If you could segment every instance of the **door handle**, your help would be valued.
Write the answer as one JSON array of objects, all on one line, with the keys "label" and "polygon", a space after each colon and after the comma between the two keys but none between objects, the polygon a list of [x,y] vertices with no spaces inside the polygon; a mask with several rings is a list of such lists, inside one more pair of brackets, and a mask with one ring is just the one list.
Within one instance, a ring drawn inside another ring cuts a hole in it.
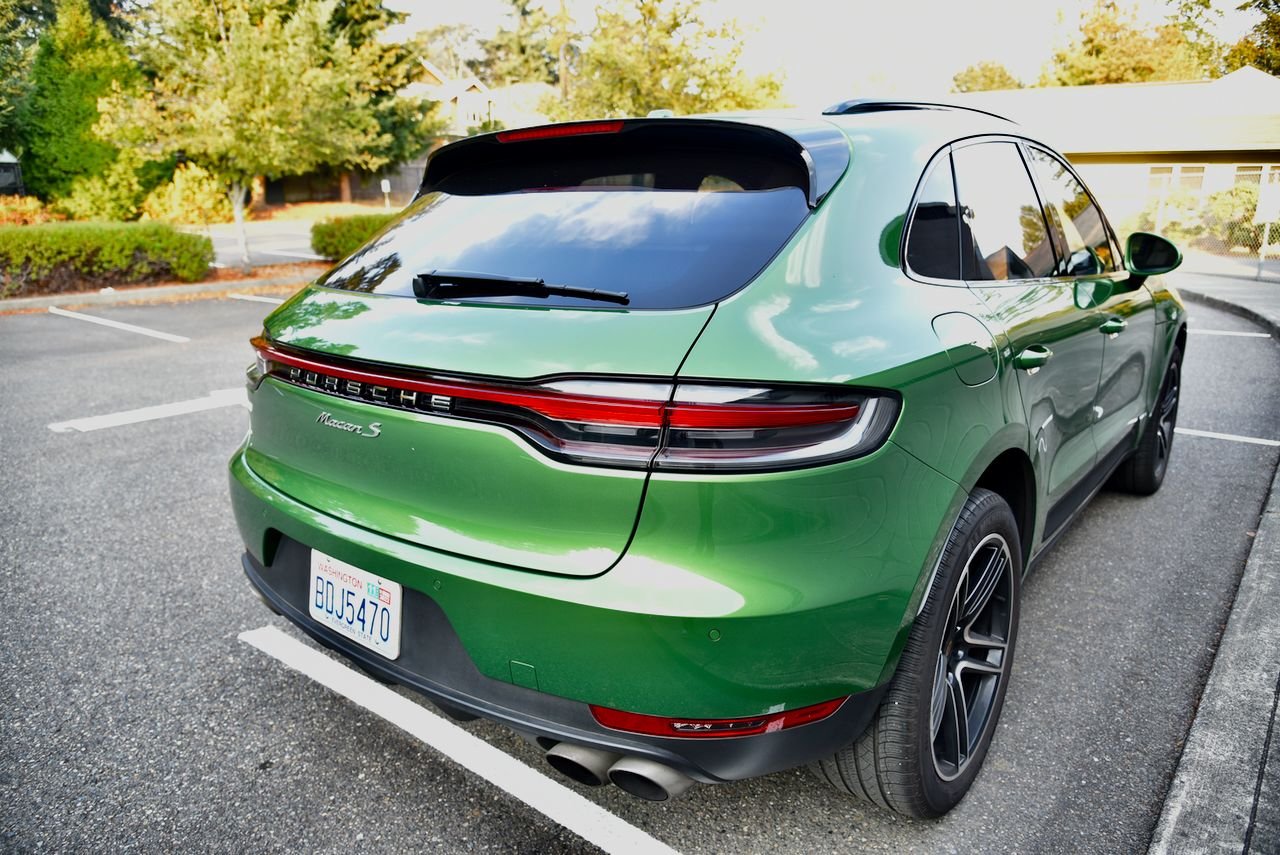
[{"label": "door handle", "polygon": [[1113,338],[1127,328],[1127,321],[1118,317],[1111,317],[1104,321],[1099,328],[1100,332]]},{"label": "door handle", "polygon": [[1028,374],[1035,374],[1053,356],[1053,352],[1048,348],[1041,345],[1033,345],[1026,348],[1013,359],[1013,364],[1015,368],[1026,370]]}]

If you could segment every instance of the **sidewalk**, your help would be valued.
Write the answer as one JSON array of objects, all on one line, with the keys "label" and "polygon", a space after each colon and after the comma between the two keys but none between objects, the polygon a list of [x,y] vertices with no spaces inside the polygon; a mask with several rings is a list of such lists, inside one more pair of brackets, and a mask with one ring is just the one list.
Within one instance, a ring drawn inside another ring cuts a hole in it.
[{"label": "sidewalk", "polygon": [[[1277,702],[1280,698],[1280,475],[1276,474],[1213,666],[1150,845],[1149,854],[1223,852],[1265,855],[1280,853],[1280,730],[1277,726]],[[1257,321],[1280,340],[1280,282],[1177,272],[1168,278],[1187,299],[1227,310]],[[1263,378],[1263,382],[1277,382],[1280,378]]]}]

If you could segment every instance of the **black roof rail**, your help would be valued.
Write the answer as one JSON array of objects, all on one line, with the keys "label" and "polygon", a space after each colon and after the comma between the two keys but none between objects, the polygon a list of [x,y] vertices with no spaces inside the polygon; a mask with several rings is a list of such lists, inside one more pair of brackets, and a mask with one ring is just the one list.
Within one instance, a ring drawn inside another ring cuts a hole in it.
[{"label": "black roof rail", "polygon": [[849,115],[897,110],[958,110],[978,113],[1000,120],[1016,124],[1010,119],[1004,116],[974,107],[950,103],[904,100],[894,99],[859,98],[838,103],[823,110],[823,115]]}]

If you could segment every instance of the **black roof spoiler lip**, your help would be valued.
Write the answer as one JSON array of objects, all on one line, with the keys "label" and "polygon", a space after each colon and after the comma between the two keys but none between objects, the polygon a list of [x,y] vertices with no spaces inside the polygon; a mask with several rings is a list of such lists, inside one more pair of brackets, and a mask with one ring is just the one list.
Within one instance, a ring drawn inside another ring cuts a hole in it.
[{"label": "black roof spoiler lip", "polygon": [[856,98],[837,103],[823,110],[822,115],[832,116],[839,115],[849,115],[896,110],[940,110],[973,112],[1013,124],[1018,124],[1005,116],[979,108],[955,103],[924,101],[904,99]]},{"label": "black roof spoiler lip", "polygon": [[[737,126],[787,138],[795,146],[809,173],[808,204],[811,209],[817,207],[847,170],[851,158],[849,138],[828,120],[769,116],[753,117],[723,117],[640,118],[556,123],[514,130],[522,131],[550,127],[599,125],[608,122],[621,121],[623,133],[632,128],[676,125]],[[428,155],[417,196],[432,191],[432,167],[443,153],[446,157],[462,149],[485,145],[501,145],[500,136],[505,132],[499,131],[461,139],[437,148]]]}]

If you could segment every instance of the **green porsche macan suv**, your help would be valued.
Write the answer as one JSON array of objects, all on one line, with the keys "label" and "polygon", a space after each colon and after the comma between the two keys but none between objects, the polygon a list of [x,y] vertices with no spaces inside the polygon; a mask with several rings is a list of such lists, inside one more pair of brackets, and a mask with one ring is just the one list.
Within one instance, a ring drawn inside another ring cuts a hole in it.
[{"label": "green porsche macan suv", "polygon": [[551,767],[584,785],[612,783],[645,799],[670,799],[692,784],[738,780],[804,764],[837,789],[912,816],[939,816],[961,800],[985,757],[1010,680],[1023,575],[1103,484],[1145,494],[1159,489],[1173,439],[1186,328],[1181,300],[1157,278],[1182,260],[1168,240],[1137,232],[1122,245],[1083,183],[1059,154],[993,114],[940,105],[856,100],[811,118],[655,118],[551,125],[468,138],[435,151],[415,199],[388,228],[268,316],[249,375],[252,430],[230,463],[232,503],[246,547],[244,572],[271,608],[379,678],[413,687],[454,718],[501,721],[541,746]]}]

